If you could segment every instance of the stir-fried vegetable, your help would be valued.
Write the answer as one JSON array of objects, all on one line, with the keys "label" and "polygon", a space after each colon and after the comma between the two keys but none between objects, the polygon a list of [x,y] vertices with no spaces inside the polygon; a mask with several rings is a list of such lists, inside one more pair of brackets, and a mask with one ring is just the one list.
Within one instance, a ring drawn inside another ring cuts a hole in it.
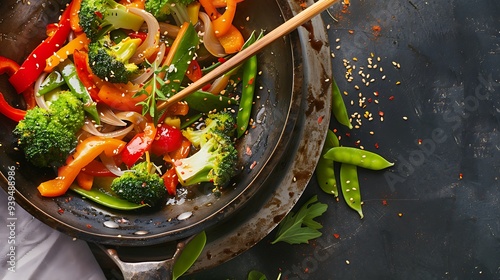
[{"label": "stir-fried vegetable", "polygon": [[[19,145],[30,163],[38,166],[59,168],[56,177],[39,185],[38,190],[42,196],[52,197],[62,195],[70,188],[96,202],[116,208],[113,204],[121,205],[116,209],[138,209],[137,205],[161,206],[168,196],[174,196],[178,187],[187,188],[200,184],[210,184],[218,188],[224,187],[238,170],[235,132],[237,111],[239,122],[248,123],[251,111],[257,62],[255,56],[245,65],[243,77],[236,77],[239,68],[235,69],[201,90],[172,105],[160,106],[191,82],[195,81],[224,61],[223,57],[239,51],[256,40],[254,31],[245,42],[242,32],[232,24],[239,0],[215,1],[193,0],[151,0],[141,1],[87,0],[73,0],[67,7],[57,24],[50,24],[47,30],[49,36],[32,52],[21,66],[6,58],[0,57],[0,74],[7,73],[14,88],[25,97],[27,107],[15,108],[0,94],[0,112],[19,123],[13,133],[19,138]],[[100,191],[94,185],[101,177],[116,178],[109,184],[105,199],[98,199]],[[241,80],[246,85],[235,87]],[[237,88],[245,92],[232,92]],[[214,56],[207,57],[206,50]],[[227,89],[230,83],[231,95]]]}]

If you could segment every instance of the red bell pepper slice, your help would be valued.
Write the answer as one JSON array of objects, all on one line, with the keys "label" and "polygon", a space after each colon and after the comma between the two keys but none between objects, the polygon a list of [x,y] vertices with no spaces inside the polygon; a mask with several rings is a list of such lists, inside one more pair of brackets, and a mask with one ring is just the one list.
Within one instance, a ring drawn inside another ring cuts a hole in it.
[{"label": "red bell pepper slice", "polygon": [[106,167],[102,162],[95,160],[91,162],[82,169],[82,172],[95,177],[114,177],[117,175],[115,175],[108,169]]},{"label": "red bell pepper slice", "polygon": [[25,117],[26,113],[26,111],[12,107],[5,99],[2,93],[0,93],[0,112],[7,117],[17,122],[21,121]]},{"label": "red bell pepper slice", "polygon": [[199,64],[196,60],[192,60],[190,63],[186,72],[186,76],[193,82],[197,81],[198,80],[202,77],[202,73],[201,68]]},{"label": "red bell pepper slice", "polygon": [[169,168],[162,176],[162,178],[166,189],[169,195],[175,196],[176,192],[177,186],[179,183],[177,174],[175,168]]},{"label": "red bell pepper slice", "polygon": [[31,53],[16,72],[11,76],[9,80],[18,93],[21,93],[34,83],[39,76],[43,71],[46,65],[46,59],[63,46],[69,35],[71,30],[70,17],[71,4],[69,4],[61,16],[60,20],[55,31],[54,30],[53,35],[41,42]]},{"label": "red bell pepper slice", "polygon": [[164,124],[160,124],[157,129],[156,136],[151,146],[151,152],[156,155],[163,155],[175,151],[181,147],[183,139],[182,133],[180,129]]},{"label": "red bell pepper slice", "polygon": [[156,133],[156,128],[153,123],[146,123],[145,127],[143,132],[137,134],[129,141],[121,154],[122,161],[126,164],[129,168],[137,162],[139,158],[143,156],[146,151],[149,151],[154,140]]},{"label": "red bell pepper slice", "polygon": [[73,54],[73,58],[78,78],[79,78],[82,83],[89,93],[91,97],[94,101],[99,102],[100,100],[98,95],[99,93],[99,88],[96,86],[92,77],[92,74],[88,67],[88,55],[86,52],[75,50]]}]

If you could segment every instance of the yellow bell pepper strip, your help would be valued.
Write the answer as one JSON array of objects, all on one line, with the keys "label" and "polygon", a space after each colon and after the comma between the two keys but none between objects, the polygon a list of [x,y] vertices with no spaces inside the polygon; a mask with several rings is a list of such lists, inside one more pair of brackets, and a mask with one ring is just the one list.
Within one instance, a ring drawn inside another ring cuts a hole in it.
[{"label": "yellow bell pepper strip", "polygon": [[241,33],[235,26],[231,25],[229,31],[224,35],[220,37],[218,37],[219,41],[227,54],[232,54],[237,52],[241,50],[245,42],[245,41],[242,34]]},{"label": "yellow bell pepper strip", "polygon": [[47,38],[34,49],[16,72],[9,78],[9,82],[11,83],[18,93],[22,93],[35,82],[44,69],[46,64],[46,59],[48,58],[61,47],[63,46],[71,30],[70,21],[70,12],[72,5],[71,2],[62,14],[56,29],[51,36]]},{"label": "yellow bell pepper strip", "polygon": [[95,136],[91,136],[77,145],[75,153],[68,158],[67,163],[68,164],[58,169],[58,176],[54,179],[41,183],[37,188],[42,196],[47,197],[56,197],[65,194],[80,172],[82,168],[86,166],[96,158],[103,152],[110,157],[120,154],[126,144],[124,141],[112,138],[107,138]]},{"label": "yellow bell pepper strip", "polygon": [[187,13],[191,24],[196,25],[198,21],[198,14],[201,6],[199,2],[195,1],[194,1],[187,6]]},{"label": "yellow bell pepper strip", "polygon": [[81,50],[85,48],[90,42],[84,33],[82,33],[76,37],[56,52],[46,60],[46,65],[44,71],[48,73],[49,72],[53,71],[54,68],[59,65],[60,62],[68,58],[68,56],[73,54],[77,50]]},{"label": "yellow bell pepper strip", "polygon": [[224,34],[228,33],[231,28],[234,17],[235,17],[237,4],[236,0],[227,0],[227,5],[224,13],[218,17],[214,20],[212,22],[215,32],[216,37],[220,37],[226,35]]},{"label": "yellow bell pepper strip", "polygon": [[72,6],[70,12],[70,24],[72,31],[78,34],[82,32],[83,30],[81,26],[80,25],[79,12],[81,5],[81,1],[83,0],[72,0]]}]

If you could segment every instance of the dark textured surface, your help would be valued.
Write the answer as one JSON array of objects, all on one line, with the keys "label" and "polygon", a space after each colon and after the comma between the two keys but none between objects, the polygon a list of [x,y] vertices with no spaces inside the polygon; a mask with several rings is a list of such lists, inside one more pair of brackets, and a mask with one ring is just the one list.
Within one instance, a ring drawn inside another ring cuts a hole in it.
[{"label": "dark textured surface", "polygon": [[[317,193],[321,202],[329,203],[329,209],[321,219],[323,236],[307,245],[270,244],[275,232],[247,252],[214,269],[186,277],[186,279],[245,279],[248,272],[253,269],[264,272],[269,279],[275,279],[281,271],[283,279],[500,279],[500,185],[498,181],[500,170],[500,140],[499,136],[500,92],[500,1],[405,1],[391,0],[386,1],[351,1],[351,6],[342,14],[340,4],[329,10],[340,21],[336,23],[325,13],[323,18],[329,29],[331,48],[334,53],[333,68],[341,90],[347,91],[346,102],[354,101],[354,106],[347,106],[350,113],[373,113],[374,120],[370,122],[362,117],[363,125],[346,136],[346,130],[333,123],[331,128],[339,128],[342,145],[354,146],[358,140],[365,149],[373,150],[396,162],[396,166],[384,172],[359,171],[365,216],[362,220],[342,202],[322,193],[314,180],[309,185],[299,204]],[[357,67],[353,73],[354,81],[348,84],[345,79],[344,58]],[[367,88],[361,81],[358,71],[362,65],[375,81]],[[383,67],[383,73],[367,68],[369,54],[374,53],[374,62]],[[367,98],[366,108],[358,108],[359,91]],[[402,67],[396,70],[391,61],[397,61]],[[384,111],[384,121],[380,122],[379,111]],[[374,32],[373,26],[380,26],[380,32]]]}]

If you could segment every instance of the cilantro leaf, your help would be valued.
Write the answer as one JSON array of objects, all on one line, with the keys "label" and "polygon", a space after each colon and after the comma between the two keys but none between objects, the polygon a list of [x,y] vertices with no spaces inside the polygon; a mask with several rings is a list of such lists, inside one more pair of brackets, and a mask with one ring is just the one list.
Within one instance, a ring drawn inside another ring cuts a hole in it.
[{"label": "cilantro leaf", "polygon": [[323,234],[317,230],[322,228],[321,224],[313,219],[320,216],[328,209],[328,205],[318,202],[317,196],[314,196],[301,207],[297,213],[292,212],[288,215],[285,218],[279,225],[275,240],[270,243],[274,244],[281,241],[292,244],[308,243],[309,240],[317,238]]}]

